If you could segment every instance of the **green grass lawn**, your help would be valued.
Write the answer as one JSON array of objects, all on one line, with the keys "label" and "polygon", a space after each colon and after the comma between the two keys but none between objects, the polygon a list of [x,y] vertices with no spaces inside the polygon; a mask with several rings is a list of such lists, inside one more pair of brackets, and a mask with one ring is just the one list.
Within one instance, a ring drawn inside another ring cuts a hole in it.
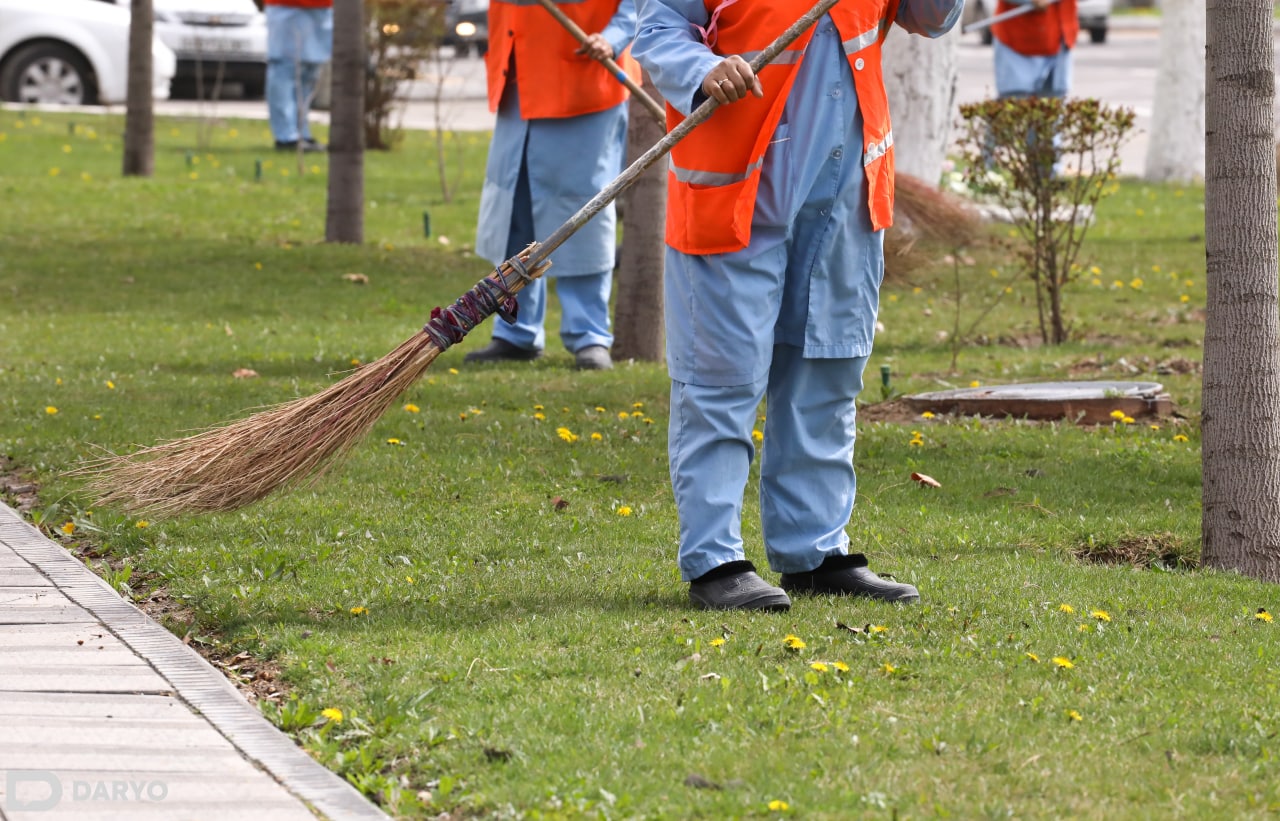
[{"label": "green grass lawn", "polygon": [[[1180,415],[1098,427],[943,417],[881,422],[868,406],[858,442],[859,502],[849,532],[876,568],[922,588],[917,607],[801,598],[787,615],[694,612],[675,568],[676,520],[666,469],[667,376],[659,363],[622,363],[612,372],[577,373],[558,343],[530,366],[463,367],[462,354],[488,340],[487,327],[444,355],[339,468],[318,484],[233,513],[148,522],[90,506],[79,479],[64,475],[90,456],[155,442],[324,388],[342,371],[385,354],[490,269],[470,253],[486,137],[455,134],[447,148],[464,172],[456,200],[443,204],[429,137],[411,132],[401,150],[367,157],[367,242],[359,247],[323,245],[325,159],[271,154],[265,123],[160,121],[154,179],[119,178],[121,118],[1,113],[0,182],[7,205],[0,236],[0,450],[43,484],[33,519],[70,548],[106,557],[99,569],[216,658],[246,653],[263,676],[264,711],[315,755],[400,817],[853,818],[1245,818],[1280,812],[1280,627],[1256,616],[1280,608],[1275,586],[1195,568],[1200,536],[1199,374],[1204,296],[1203,190],[1122,182],[1102,205],[1067,303],[1078,334],[1060,348],[1039,346],[1032,290],[1001,251],[976,251],[961,270],[963,325],[986,299],[1002,298],[951,367],[955,304],[953,269],[942,261],[897,275],[887,286],[865,400],[879,403],[881,364],[899,393],[1039,379],[1137,379],[1163,382]],[[764,566],[753,492],[744,529],[750,558]],[[910,481],[912,471],[937,478],[933,491]]]}]

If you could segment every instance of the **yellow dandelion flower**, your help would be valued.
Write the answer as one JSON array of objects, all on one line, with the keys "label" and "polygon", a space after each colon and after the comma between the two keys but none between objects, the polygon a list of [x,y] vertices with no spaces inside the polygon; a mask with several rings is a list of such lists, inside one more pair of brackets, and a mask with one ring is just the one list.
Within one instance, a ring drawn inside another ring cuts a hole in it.
[{"label": "yellow dandelion flower", "polygon": [[106,387],[110,390],[114,390],[116,386],[113,381],[109,380],[105,382]]},{"label": "yellow dandelion flower", "polygon": [[1109,622],[1112,620],[1108,612],[1098,609],[1090,610],[1090,615],[1096,619],[1103,622]]},{"label": "yellow dandelion flower", "polygon": [[540,404],[536,404],[533,408],[535,411],[540,412],[545,410],[544,406]]},{"label": "yellow dandelion flower", "polygon": [[981,385],[980,381],[976,380],[970,381],[969,387],[974,388],[980,387]]},{"label": "yellow dandelion flower", "polygon": [[618,419],[622,421],[626,421],[630,415],[625,411],[620,411],[617,415]]},{"label": "yellow dandelion flower", "polygon": [[935,413],[928,411],[924,411],[922,414],[922,418],[929,419],[935,418]]},{"label": "yellow dandelion flower", "polygon": [[1075,614],[1075,610],[1070,604],[1063,603],[1058,606],[1058,610],[1064,613],[1071,614]]},{"label": "yellow dandelion flower", "polygon": [[1101,279],[1096,277],[1092,279],[1091,284],[1095,287],[1101,287],[1102,283]]},{"label": "yellow dandelion flower", "polygon": [[1125,287],[1125,283],[1122,281],[1117,279],[1113,280],[1112,287],[1117,289]]},{"label": "yellow dandelion flower", "polygon": [[898,668],[891,664],[887,662],[882,665],[881,670],[886,674],[890,675],[896,672]]},{"label": "yellow dandelion flower", "polygon": [[1067,718],[1071,721],[1082,721],[1083,719],[1081,714],[1077,711],[1073,709],[1067,711]]},{"label": "yellow dandelion flower", "polygon": [[786,812],[789,808],[789,804],[784,801],[775,799],[769,802],[767,806],[770,811],[781,812]]},{"label": "yellow dandelion flower", "polygon": [[1133,289],[1140,289],[1144,286],[1144,282],[1140,277],[1136,277],[1129,282],[1129,287]]},{"label": "yellow dandelion flower", "polygon": [[1040,662],[1040,659],[1036,653],[1026,652],[1024,655],[1033,662],[1038,663]]},{"label": "yellow dandelion flower", "polygon": [[869,632],[875,634],[884,633],[888,631],[888,627],[881,625],[872,625],[869,630]]},{"label": "yellow dandelion flower", "polygon": [[1172,439],[1177,442],[1187,442],[1189,438],[1185,435],[1181,434],[1175,434]]},{"label": "yellow dandelion flower", "polygon": [[349,364],[353,366],[357,366],[357,367],[361,365],[361,361],[357,358],[352,358]]},{"label": "yellow dandelion flower", "polygon": [[807,645],[801,638],[793,634],[789,634],[784,637],[783,642],[784,646],[788,649],[797,650],[805,648]]},{"label": "yellow dandelion flower", "polygon": [[1150,424],[1149,427],[1150,430],[1157,431],[1161,429],[1160,425],[1156,424]]},{"label": "yellow dandelion flower", "polygon": [[651,418],[645,417],[642,421],[645,425],[650,425],[654,424],[654,420]]},{"label": "yellow dandelion flower", "polygon": [[1122,424],[1131,425],[1135,423],[1135,418],[1125,415],[1121,420]]},{"label": "yellow dandelion flower", "polygon": [[849,666],[845,663],[841,661],[837,661],[833,663],[834,669],[839,672],[843,673],[849,671]]},{"label": "yellow dandelion flower", "polygon": [[564,426],[556,429],[557,436],[563,440],[570,443],[576,442],[579,437]]},{"label": "yellow dandelion flower", "polygon": [[1075,666],[1068,658],[1060,656],[1052,657],[1052,661],[1059,669],[1071,669]]},{"label": "yellow dandelion flower", "polygon": [[590,436],[591,440],[598,442],[603,440],[602,434],[598,432],[592,432]]},{"label": "yellow dandelion flower", "polygon": [[362,615],[368,612],[367,608],[360,606],[352,606],[349,612],[353,615]]},{"label": "yellow dandelion flower", "polygon": [[142,529],[149,527],[149,522],[145,520],[140,520],[135,523],[135,528]]},{"label": "yellow dandelion flower", "polygon": [[644,408],[644,402],[634,402],[631,407],[634,409],[640,410]]},{"label": "yellow dandelion flower", "polygon": [[1088,632],[1090,629],[1090,625],[1084,623],[1078,624],[1078,632]]},{"label": "yellow dandelion flower", "polygon": [[619,506],[616,512],[618,516],[626,517],[631,516],[633,512],[631,507],[627,506]]},{"label": "yellow dandelion flower", "polygon": [[60,169],[57,167],[51,167],[48,172],[50,176],[56,176],[60,175]]},{"label": "yellow dandelion flower", "polygon": [[606,411],[606,409],[602,406],[596,406],[594,410],[599,413],[607,412]]},{"label": "yellow dandelion flower", "polygon": [[1152,272],[1159,273],[1162,269],[1160,265],[1156,264],[1155,264],[1151,266],[1151,268]]},{"label": "yellow dandelion flower", "polygon": [[633,418],[639,418],[644,416],[643,412],[639,411],[634,411],[629,415]]},{"label": "yellow dandelion flower", "polygon": [[540,421],[545,421],[546,417],[544,413],[540,412],[536,412],[533,416],[534,419]]},{"label": "yellow dandelion flower", "polygon": [[1117,420],[1121,420],[1125,418],[1126,415],[1125,412],[1117,409],[1118,410],[1114,410],[1110,413],[1110,417]]},{"label": "yellow dandelion flower", "polygon": [[1267,623],[1272,623],[1273,619],[1272,615],[1264,609],[1260,608],[1255,615],[1255,620],[1261,621]]},{"label": "yellow dandelion flower", "polygon": [[1190,296],[1186,294],[1182,294],[1179,299],[1183,303],[1188,303],[1190,300]]},{"label": "yellow dandelion flower", "polygon": [[73,534],[76,529],[75,523],[71,521],[68,521],[61,526],[61,531],[68,535]]},{"label": "yellow dandelion flower", "polygon": [[810,668],[817,672],[822,673],[828,672],[829,669],[828,665],[820,661],[815,661],[810,664]]},{"label": "yellow dandelion flower", "polygon": [[718,637],[713,639],[709,642],[710,646],[715,647],[719,647],[724,645],[727,641],[722,637]]},{"label": "yellow dandelion flower", "polygon": [[411,576],[406,576],[405,579],[408,584],[414,584],[415,582],[413,577]]},{"label": "yellow dandelion flower", "polygon": [[887,297],[889,302],[893,303],[898,301],[898,294],[891,294]]},{"label": "yellow dandelion flower", "polygon": [[448,368],[448,373],[452,375],[458,375],[459,371],[455,368]]},{"label": "yellow dandelion flower", "polygon": [[467,412],[460,412],[459,417],[461,421],[465,421],[468,417],[468,416]]},{"label": "yellow dandelion flower", "polygon": [[1089,268],[1090,273],[1096,276],[1101,274],[1101,270],[1098,266],[1094,265]]},{"label": "yellow dandelion flower", "polygon": [[55,415],[60,411],[54,406],[46,406],[45,411],[47,415]]},{"label": "yellow dandelion flower", "polygon": [[197,180],[199,177],[198,173],[194,171],[191,171],[188,176],[192,180]]},{"label": "yellow dandelion flower", "polygon": [[261,262],[256,262],[255,261],[254,266],[256,270],[262,270],[263,266]]},{"label": "yellow dandelion flower", "polygon": [[397,438],[392,437],[386,440],[386,444],[391,445],[402,445],[402,441]]},{"label": "yellow dandelion flower", "polygon": [[411,403],[408,403],[403,406],[403,410],[409,413],[415,414],[420,412],[420,408],[416,405]]},{"label": "yellow dandelion flower", "polygon": [[763,432],[757,429],[753,429],[751,436],[753,441],[758,444],[762,442],[764,437]]},{"label": "yellow dandelion flower", "polygon": [[1194,287],[1195,281],[1191,279],[1186,279],[1184,282],[1184,286],[1188,288]]},{"label": "yellow dandelion flower", "polygon": [[340,723],[343,721],[344,715],[340,709],[336,708],[327,708],[321,711],[321,715],[329,721],[336,723]]}]

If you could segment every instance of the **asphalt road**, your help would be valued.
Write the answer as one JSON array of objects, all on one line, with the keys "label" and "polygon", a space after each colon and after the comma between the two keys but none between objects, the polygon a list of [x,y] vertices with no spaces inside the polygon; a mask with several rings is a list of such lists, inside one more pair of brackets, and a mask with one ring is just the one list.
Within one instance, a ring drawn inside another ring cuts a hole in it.
[{"label": "asphalt road", "polygon": [[[1105,44],[1091,44],[1085,36],[1076,48],[1072,96],[1095,97],[1106,103],[1132,108],[1136,115],[1135,133],[1121,151],[1122,174],[1141,174],[1144,163],[1158,63],[1158,29],[1146,22],[1116,22]],[[431,129],[439,125],[452,130],[491,130],[494,120],[486,106],[483,61],[474,57],[442,58],[425,76],[411,85],[402,123],[406,128]],[[982,45],[977,34],[962,35],[959,47],[958,102],[978,101],[994,95],[991,48]],[[157,103],[157,113],[202,116],[266,118],[264,101],[221,101],[213,104],[174,100]],[[327,120],[326,112],[313,112],[313,117],[321,123]]]}]

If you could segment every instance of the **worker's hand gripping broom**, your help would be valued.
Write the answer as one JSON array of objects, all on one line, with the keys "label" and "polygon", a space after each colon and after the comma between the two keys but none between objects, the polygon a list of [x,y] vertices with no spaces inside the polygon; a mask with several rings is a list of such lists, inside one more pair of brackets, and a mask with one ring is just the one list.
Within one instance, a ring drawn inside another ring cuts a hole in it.
[{"label": "worker's hand gripping broom", "polygon": [[[493,313],[510,316],[515,308],[515,294],[549,267],[549,255],[711,114],[719,104],[710,98],[548,237],[504,262],[449,307],[434,309],[426,327],[384,357],[364,366],[320,393],[274,406],[240,420],[187,437],[99,460],[75,472],[92,476],[88,487],[97,497],[96,505],[118,504],[128,510],[158,516],[235,510],[282,488],[301,485],[318,478],[367,434],[383,413],[418,380],[440,353],[463,338],[470,330]],[[753,71],[760,71],[839,0],[821,0],[750,63]]]}]

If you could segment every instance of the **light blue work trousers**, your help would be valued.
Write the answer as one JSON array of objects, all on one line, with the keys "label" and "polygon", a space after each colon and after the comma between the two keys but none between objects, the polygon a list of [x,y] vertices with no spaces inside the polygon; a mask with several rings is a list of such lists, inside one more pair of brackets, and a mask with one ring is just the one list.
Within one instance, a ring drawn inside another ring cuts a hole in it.
[{"label": "light blue work trousers", "polygon": [[[566,349],[573,353],[591,346],[611,347],[613,339],[610,329],[609,302],[612,284],[612,270],[597,273],[556,278],[555,286],[561,307],[560,338]],[[547,309],[548,288],[547,277],[543,275],[527,285],[517,294],[518,309],[515,323],[498,320],[494,322],[493,337],[525,349],[543,350],[546,345],[544,325]],[[533,210],[527,163],[522,161],[514,198],[506,255],[509,260],[532,242],[546,238],[535,237]]]},{"label": "light blue work trousers", "polygon": [[831,555],[848,552],[846,526],[852,513],[856,488],[853,461],[856,403],[868,357],[829,359],[804,358],[800,347],[775,344],[769,375],[753,383],[729,386],[708,386],[672,381],[669,444],[671,474],[680,522],[679,567],[686,582],[718,566],[745,558],[740,525],[743,512],[743,495],[756,449],[751,435],[762,399],[766,400],[760,478],[760,510],[767,561],[775,572],[808,572]]},{"label": "light blue work trousers", "polygon": [[312,139],[308,116],[320,70],[332,57],[332,8],[297,8],[269,5],[265,8],[268,30],[268,54],[265,89],[271,131],[276,142],[293,142]]}]

